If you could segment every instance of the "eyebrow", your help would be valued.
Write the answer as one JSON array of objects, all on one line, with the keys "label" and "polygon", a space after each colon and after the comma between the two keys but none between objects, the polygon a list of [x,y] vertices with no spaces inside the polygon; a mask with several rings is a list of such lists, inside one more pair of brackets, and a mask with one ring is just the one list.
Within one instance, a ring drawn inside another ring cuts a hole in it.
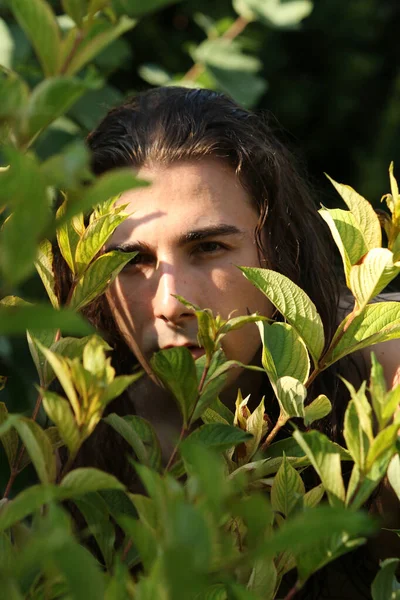
[{"label": "eyebrow", "polygon": [[[179,236],[177,244],[181,247],[192,242],[205,240],[211,237],[227,236],[234,235],[245,235],[245,231],[233,225],[225,224],[220,224],[189,231]],[[107,247],[107,252],[109,251],[116,250],[124,252],[132,252],[137,251],[144,252],[150,252],[151,250],[150,246],[144,242],[139,241],[134,243],[124,243],[111,245]]]}]

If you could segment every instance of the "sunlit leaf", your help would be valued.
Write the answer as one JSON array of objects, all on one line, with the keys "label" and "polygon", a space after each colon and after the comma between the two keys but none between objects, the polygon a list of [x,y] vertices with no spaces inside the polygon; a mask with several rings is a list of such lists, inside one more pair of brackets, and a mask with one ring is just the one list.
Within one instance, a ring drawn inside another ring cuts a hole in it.
[{"label": "sunlit leaf", "polygon": [[304,494],[303,498],[303,502],[304,506],[312,508],[318,505],[322,499],[325,493],[325,489],[321,483],[320,485],[316,486]]},{"label": "sunlit leaf", "polygon": [[338,209],[334,209],[328,210],[324,208],[318,212],[325,221],[329,227],[332,235],[341,255],[343,263],[346,279],[346,284],[350,289],[350,272],[352,265],[356,264],[369,250],[364,237],[357,224],[355,216],[349,211]]},{"label": "sunlit leaf", "polygon": [[310,366],[309,356],[305,344],[294,328],[286,323],[275,323],[271,325],[264,323],[260,323],[259,328],[263,345],[263,365],[272,381],[276,383],[277,379],[284,376],[290,376],[304,383],[308,378]]},{"label": "sunlit leaf", "polygon": [[57,74],[60,64],[60,43],[61,45],[60,33],[56,19],[52,9],[48,2],[41,0],[9,0],[10,7],[16,19],[23,30],[32,43],[41,64],[46,77]]},{"label": "sunlit leaf", "polygon": [[56,294],[55,287],[54,271],[53,260],[54,260],[53,255],[52,246],[49,240],[43,239],[38,248],[38,252],[36,257],[35,266],[46,290],[51,303],[54,308],[59,308],[59,302]]},{"label": "sunlit leaf", "polygon": [[273,510],[277,511],[286,516],[288,516],[298,501],[305,493],[305,487],[300,475],[296,470],[284,456],[280,467],[274,479],[271,489],[271,503]]},{"label": "sunlit leaf", "polygon": [[345,331],[338,342],[335,346],[332,353],[332,362],[336,361],[350,353],[374,344],[400,337],[400,302],[383,302],[366,306],[364,313],[353,320],[349,326],[345,326],[349,320],[348,315],[343,322]]},{"label": "sunlit leaf", "polygon": [[59,434],[71,453],[74,453],[78,449],[80,441],[80,435],[78,427],[73,415],[70,405],[66,400],[57,394],[46,390],[43,394],[43,405],[46,413],[58,428]]},{"label": "sunlit leaf", "polygon": [[330,400],[323,394],[321,394],[307,406],[305,406],[305,410],[304,423],[307,427],[315,421],[323,418],[327,416],[332,410],[332,406]]},{"label": "sunlit leaf", "polygon": [[369,441],[367,435],[361,427],[357,409],[354,400],[351,400],[347,407],[345,415],[343,435],[346,442],[346,445],[354,460],[362,473],[365,467],[366,456],[369,448]]},{"label": "sunlit leaf", "polygon": [[267,269],[240,267],[246,278],[265,294],[286,319],[295,329],[299,335],[304,341],[315,361],[320,357],[324,344],[324,334],[322,322],[315,306],[303,290],[302,290],[288,278],[281,274]]},{"label": "sunlit leaf", "polygon": [[46,369],[46,358],[38,346],[37,341],[44,346],[48,348],[54,343],[57,334],[57,330],[50,330],[44,329],[39,332],[36,332],[36,336],[27,331],[27,339],[30,352],[38,373],[40,385],[45,385]]},{"label": "sunlit leaf", "polygon": [[292,377],[285,376],[278,379],[276,383],[276,392],[280,406],[284,413],[289,417],[304,417],[305,413],[304,410],[304,401],[307,394],[307,390],[301,382]]},{"label": "sunlit leaf", "polygon": [[352,266],[350,273],[350,288],[356,299],[356,306],[357,310],[361,311],[367,303],[384,289],[397,275],[400,271],[400,264],[393,264],[393,255],[391,251],[385,248],[377,248],[369,251],[363,258],[360,264]]},{"label": "sunlit leaf", "polygon": [[123,268],[137,253],[136,252],[130,253],[120,252],[114,250],[101,255],[94,261],[80,278],[72,294],[69,305],[74,311],[78,311],[103,293],[111,282],[115,279]]},{"label": "sunlit leaf", "polygon": [[371,204],[351,187],[336,182],[328,176],[328,178],[341,196],[355,218],[357,225],[363,236],[368,250],[381,247],[382,239],[379,219]]},{"label": "sunlit leaf", "polygon": [[273,600],[274,596],[275,588],[277,581],[277,573],[273,558],[268,558],[266,559],[260,559],[256,561],[252,570],[247,586],[251,590],[264,600]]},{"label": "sunlit leaf", "polygon": [[396,454],[392,459],[389,465],[388,469],[387,474],[390,484],[395,492],[400,501],[400,455]]},{"label": "sunlit leaf", "polygon": [[76,247],[75,256],[75,261],[77,274],[81,274],[100,250],[116,228],[120,224],[126,219],[126,215],[116,214],[107,214],[91,222],[80,239]]},{"label": "sunlit leaf", "polygon": [[313,8],[313,3],[309,0],[234,0],[234,7],[237,12],[248,20],[258,20],[267,25],[279,28],[290,28],[298,26],[300,22],[310,14]]},{"label": "sunlit leaf", "polygon": [[371,444],[366,459],[366,470],[369,471],[381,456],[386,456],[386,454],[392,450],[393,455],[396,451],[396,446],[395,446],[398,435],[399,423],[395,423],[388,426],[378,434]]},{"label": "sunlit leaf", "polygon": [[192,357],[189,350],[185,347],[175,347],[157,353],[151,358],[151,363],[153,370],[167,388],[173,395],[177,402],[183,417],[184,424],[187,425],[195,407],[198,395],[196,368]]}]

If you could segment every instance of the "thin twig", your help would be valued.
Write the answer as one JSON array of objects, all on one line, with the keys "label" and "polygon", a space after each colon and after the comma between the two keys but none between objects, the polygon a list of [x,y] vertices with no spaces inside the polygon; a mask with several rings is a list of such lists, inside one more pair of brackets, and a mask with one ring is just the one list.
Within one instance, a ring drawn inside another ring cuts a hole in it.
[{"label": "thin twig", "polygon": [[296,582],[294,586],[290,589],[288,593],[283,600],[292,600],[295,596],[296,594],[299,590],[299,582]]},{"label": "thin twig", "polygon": [[278,419],[275,425],[271,431],[268,435],[264,442],[261,446],[260,448],[263,452],[270,445],[282,427],[286,424],[287,420],[287,418],[283,419],[279,418]]}]

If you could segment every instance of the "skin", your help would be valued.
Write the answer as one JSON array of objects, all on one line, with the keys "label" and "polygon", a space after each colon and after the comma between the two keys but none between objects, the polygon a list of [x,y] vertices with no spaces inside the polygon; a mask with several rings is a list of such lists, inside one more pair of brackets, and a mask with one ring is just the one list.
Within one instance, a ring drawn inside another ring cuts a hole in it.
[{"label": "skin", "polygon": [[[150,180],[152,185],[123,193],[119,202],[127,205],[126,210],[131,215],[114,233],[106,247],[138,252],[137,256],[120,274],[108,292],[108,300],[116,322],[132,350],[148,360],[155,351],[175,346],[187,345],[195,358],[201,355],[197,340],[197,320],[192,310],[187,308],[174,296],[179,295],[202,308],[209,308],[226,319],[233,312],[235,316],[258,312],[269,317],[272,313],[272,304],[244,278],[237,265],[260,267],[260,263],[254,236],[258,215],[232,169],[217,159],[205,159],[197,162],[184,162],[166,167],[154,166],[141,168],[138,177]],[[256,325],[249,324],[240,329],[230,333],[224,339],[222,345],[228,359],[236,359],[248,365],[252,362],[260,346],[260,338]]]}]

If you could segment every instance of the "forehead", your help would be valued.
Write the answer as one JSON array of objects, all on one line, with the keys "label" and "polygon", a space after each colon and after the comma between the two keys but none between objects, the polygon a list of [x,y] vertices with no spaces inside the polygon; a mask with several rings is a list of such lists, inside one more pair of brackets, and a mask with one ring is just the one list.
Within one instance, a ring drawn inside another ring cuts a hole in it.
[{"label": "forehead", "polygon": [[152,185],[128,191],[122,194],[117,204],[127,204],[126,212],[131,215],[116,231],[112,239],[116,242],[134,238],[171,234],[181,235],[187,231],[225,223],[253,231],[258,217],[248,194],[242,186],[233,169],[220,160],[214,159],[204,159],[197,161],[181,162],[166,166],[147,166],[140,169],[137,176],[148,181]]}]

